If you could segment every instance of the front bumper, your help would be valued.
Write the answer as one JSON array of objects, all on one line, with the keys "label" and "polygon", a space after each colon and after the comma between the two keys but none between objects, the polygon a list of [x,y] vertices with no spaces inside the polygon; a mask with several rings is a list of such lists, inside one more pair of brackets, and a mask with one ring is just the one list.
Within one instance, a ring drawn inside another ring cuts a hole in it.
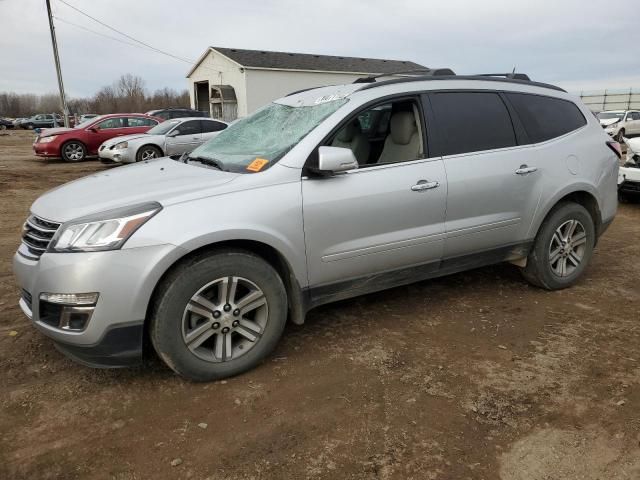
[{"label": "front bumper", "polygon": [[55,157],[60,157],[58,146],[54,144],[54,141],[49,143],[34,143],[33,148],[35,155],[48,158]]},{"label": "front bumper", "polygon": [[624,193],[636,194],[640,194],[640,167],[620,167],[618,175],[618,191]]},{"label": "front bumper", "polygon": [[[173,260],[177,253],[174,245],[160,245],[103,252],[67,253],[45,253],[37,260],[28,259],[16,253],[13,260],[14,274],[24,293],[19,305],[36,328],[56,342],[56,346],[67,355],[88,365],[111,367],[131,365],[141,361],[143,326],[147,308],[154,288],[165,269]],[[42,292],[57,293],[75,293],[98,292],[99,297],[90,319],[83,331],[63,330],[41,320],[39,296]]]},{"label": "front bumper", "polygon": [[98,152],[99,159],[106,163],[132,163],[135,161],[134,154],[130,148],[118,149],[101,146]]}]

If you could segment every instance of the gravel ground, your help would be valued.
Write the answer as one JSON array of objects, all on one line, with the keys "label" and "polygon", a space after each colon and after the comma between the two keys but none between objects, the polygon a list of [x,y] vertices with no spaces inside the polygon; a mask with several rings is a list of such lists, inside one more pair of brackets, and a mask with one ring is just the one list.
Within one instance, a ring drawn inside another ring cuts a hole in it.
[{"label": "gravel ground", "polygon": [[289,326],[277,351],[260,367],[239,377],[210,384],[195,384],[183,381],[153,359],[144,369],[94,370],[77,365],[61,355],[48,340],[32,328],[17,307],[18,291],[11,274],[11,258],[19,242],[20,228],[32,201],[47,189],[106,167],[93,160],[73,165],[33,158],[28,131],[0,136],[0,432],[0,479],[299,479],[474,479],[535,480],[558,479],[640,479],[640,203],[621,205],[616,221],[599,243],[592,264],[579,284],[567,291],[549,292],[527,286],[514,266],[500,265],[386,291],[312,310],[304,327]]}]

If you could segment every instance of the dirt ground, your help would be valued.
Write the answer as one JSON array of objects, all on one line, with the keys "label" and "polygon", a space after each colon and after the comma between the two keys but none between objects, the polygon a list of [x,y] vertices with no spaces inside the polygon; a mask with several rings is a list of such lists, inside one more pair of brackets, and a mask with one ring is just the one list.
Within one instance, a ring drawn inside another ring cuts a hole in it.
[{"label": "dirt ground", "polygon": [[0,140],[0,479],[340,479],[500,479],[504,480],[597,479],[640,479],[640,204],[623,204],[613,225],[600,242],[589,270],[578,285],[562,292],[549,292],[527,286],[514,266],[501,265],[424,282],[327,306],[311,312],[304,327],[289,326],[277,351],[260,367],[239,377],[210,384],[196,384],[181,380],[156,360],[141,369],[93,370],[68,361],[24,318],[17,305],[19,293],[11,273],[11,258],[19,242],[20,229],[32,201],[47,189],[105,167],[94,161],[73,165],[37,159],[31,154],[29,132],[13,132]]}]

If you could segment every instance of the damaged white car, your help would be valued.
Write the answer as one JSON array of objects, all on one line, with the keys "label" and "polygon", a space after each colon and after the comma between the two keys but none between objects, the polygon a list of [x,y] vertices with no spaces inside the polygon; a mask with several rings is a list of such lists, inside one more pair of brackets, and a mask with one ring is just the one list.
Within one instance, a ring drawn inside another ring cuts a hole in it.
[{"label": "damaged white car", "polygon": [[618,178],[618,187],[619,195],[621,199],[631,195],[640,195],[640,137],[630,139],[623,136],[623,141],[627,147],[627,151],[624,163],[619,169]]}]

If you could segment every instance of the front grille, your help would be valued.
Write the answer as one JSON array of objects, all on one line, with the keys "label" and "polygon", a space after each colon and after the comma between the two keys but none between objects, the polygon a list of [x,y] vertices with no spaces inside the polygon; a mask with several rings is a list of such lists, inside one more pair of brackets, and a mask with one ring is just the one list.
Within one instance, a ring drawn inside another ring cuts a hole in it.
[{"label": "front grille", "polygon": [[47,249],[51,241],[61,224],[42,219],[32,214],[24,224],[22,239],[23,248],[20,252],[32,259],[38,259]]}]

